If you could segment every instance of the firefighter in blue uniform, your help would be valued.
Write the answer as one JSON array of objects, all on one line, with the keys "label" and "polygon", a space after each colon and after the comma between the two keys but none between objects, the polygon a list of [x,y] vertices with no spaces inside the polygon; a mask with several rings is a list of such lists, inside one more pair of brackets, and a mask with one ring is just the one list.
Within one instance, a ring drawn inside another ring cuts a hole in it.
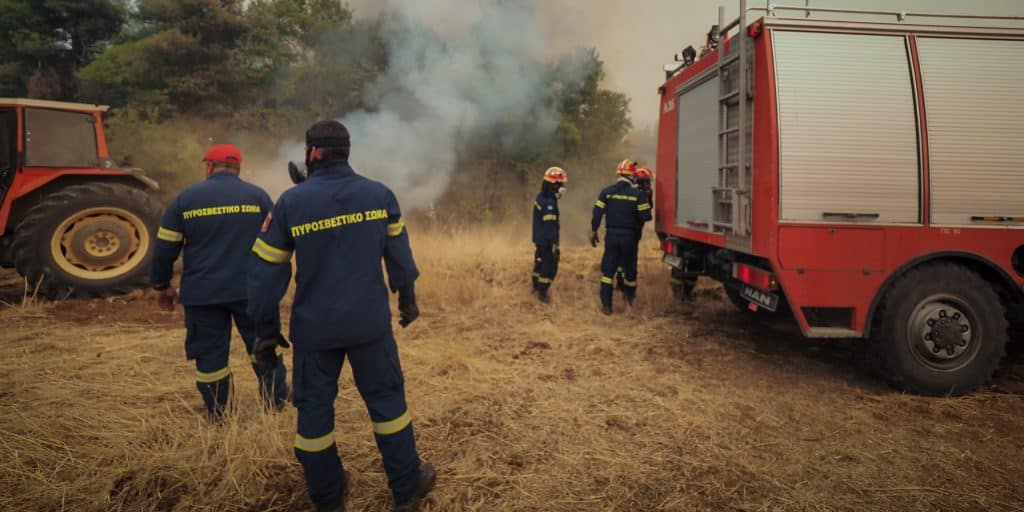
[{"label": "firefighter in blue uniform", "polygon": [[564,170],[558,167],[551,167],[545,172],[540,192],[534,203],[532,237],[536,248],[533,275],[533,289],[543,303],[549,301],[549,289],[557,273],[560,252],[559,247],[559,218],[558,201],[564,191],[567,180],[567,175]]},{"label": "firefighter in blue uniform", "polygon": [[626,159],[617,168],[618,180],[600,193],[593,209],[591,245],[595,247],[599,244],[598,230],[601,224],[602,217],[606,217],[605,249],[601,263],[601,279],[600,294],[602,305],[602,312],[607,315],[612,313],[612,301],[614,278],[617,268],[621,267],[624,273],[623,290],[627,303],[632,303],[636,293],[637,257],[637,232],[643,228],[643,224],[651,219],[651,206],[643,193],[635,188],[633,175],[636,164]]},{"label": "firefighter in blue uniform", "polygon": [[[403,378],[391,322],[388,289],[399,294],[400,326],[405,327],[419,316],[413,284],[419,275],[396,197],[386,186],[356,174],[348,163],[350,139],[347,129],[337,121],[320,121],[306,132],[307,178],[280,196],[252,249],[249,270],[250,309],[257,326],[257,359],[271,361],[276,348],[289,345],[280,331],[279,304],[291,278],[291,257],[295,255],[296,281],[289,336],[294,344],[293,384],[298,420],[294,451],[303,468],[310,497],[319,510],[343,510],[347,483],[335,443],[334,401],[337,395],[339,374],[346,357],[351,365],[355,384],[368,410],[397,510],[415,510],[434,484],[436,475],[431,464],[421,464],[416,448],[411,417],[406,404]],[[387,269],[388,286],[381,271],[382,258]]]},{"label": "firefighter in blue uniform", "polygon": [[[150,277],[162,309],[173,311],[176,293],[170,285],[174,263],[183,251],[184,258],[180,289],[180,301],[185,310],[186,336],[185,348],[188,359],[196,361],[196,382],[212,421],[220,421],[227,405],[232,379],[228,362],[232,320],[251,355],[256,337],[253,322],[247,314],[246,267],[250,247],[273,204],[265,191],[240,179],[241,154],[235,146],[222,144],[210,147],[203,159],[207,179],[184,190],[166,208],[158,233]],[[282,408],[287,399],[286,370],[281,357],[275,354],[273,364],[253,367],[260,383],[261,396],[266,404],[276,409]]]}]

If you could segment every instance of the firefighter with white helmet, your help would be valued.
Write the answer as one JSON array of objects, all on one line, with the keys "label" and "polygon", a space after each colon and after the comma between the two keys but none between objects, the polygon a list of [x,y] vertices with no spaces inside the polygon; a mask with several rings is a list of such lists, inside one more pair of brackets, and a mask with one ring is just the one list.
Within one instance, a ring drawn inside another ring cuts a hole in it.
[{"label": "firefighter with white helmet", "polygon": [[[641,166],[637,163],[633,170],[634,185],[644,196],[649,204],[653,205],[653,189],[652,185],[653,171],[647,167]],[[616,277],[616,288],[626,293],[626,289],[623,268],[618,267]],[[643,225],[640,225],[636,232],[637,254],[639,253],[639,245],[642,238],[643,230]]]},{"label": "firefighter with white helmet", "polygon": [[636,293],[637,255],[637,233],[647,221],[651,220],[651,206],[645,195],[634,186],[636,163],[628,159],[621,162],[617,168],[618,180],[600,193],[593,209],[591,245],[596,247],[600,241],[597,232],[604,216],[606,225],[605,248],[601,263],[601,279],[600,294],[602,305],[602,312],[607,315],[612,313],[612,300],[614,276],[618,267],[622,268],[624,273],[623,292],[628,303],[632,303]]},{"label": "firefighter with white helmet", "polygon": [[565,190],[568,179],[565,171],[559,167],[551,167],[544,173],[541,190],[534,201],[532,238],[536,248],[532,282],[534,291],[542,302],[547,302],[549,298],[549,289],[557,272],[560,253],[559,248],[559,232],[560,228],[558,202]]}]

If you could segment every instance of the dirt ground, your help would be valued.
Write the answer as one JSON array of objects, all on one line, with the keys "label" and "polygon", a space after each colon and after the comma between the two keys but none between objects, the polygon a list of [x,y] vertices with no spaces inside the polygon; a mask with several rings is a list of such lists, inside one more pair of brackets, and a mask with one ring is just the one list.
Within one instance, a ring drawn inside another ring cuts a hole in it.
[{"label": "dirt ground", "polygon": [[[537,304],[528,294],[532,249],[510,234],[476,232],[416,237],[413,243],[423,274],[418,287],[422,318],[397,334],[421,457],[437,466],[440,479],[424,510],[1024,510],[1024,352],[1018,342],[992,384],[967,397],[934,399],[902,394],[869,376],[859,364],[860,343],[805,340],[792,329],[757,325],[727,302],[713,283],[703,283],[696,303],[673,299],[653,242],[647,241],[642,258],[639,305],[628,310],[618,303],[613,317],[598,314],[598,250],[565,248],[552,305]],[[292,456],[295,410],[274,414],[262,411],[240,339],[233,340],[232,363],[237,387],[235,412],[226,426],[205,425],[190,363],[184,360],[182,314],[157,313],[142,293],[119,298],[45,303],[24,298],[17,277],[0,276],[3,357],[0,375],[0,510],[310,510],[299,467]],[[337,407],[337,444],[351,476],[349,510],[388,510],[390,501],[368,418],[346,368]]]}]

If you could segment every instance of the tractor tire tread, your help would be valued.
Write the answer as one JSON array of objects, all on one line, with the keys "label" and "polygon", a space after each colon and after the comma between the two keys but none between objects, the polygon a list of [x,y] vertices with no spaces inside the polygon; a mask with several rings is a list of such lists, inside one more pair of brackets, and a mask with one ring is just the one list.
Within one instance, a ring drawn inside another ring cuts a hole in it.
[{"label": "tractor tire tread", "polygon": [[38,288],[38,294],[50,299],[61,299],[69,297],[91,298],[125,294],[145,283],[145,269],[137,269],[124,280],[101,289],[78,287],[47,276],[55,275],[47,258],[38,254],[34,246],[41,237],[49,238],[53,234],[39,232],[46,227],[51,216],[79,199],[94,197],[116,197],[123,198],[137,207],[134,213],[150,226],[150,240],[155,240],[155,233],[163,208],[156,199],[141,189],[119,183],[95,182],[71,185],[45,197],[37,204],[31,207],[15,228],[12,249],[15,269],[26,279],[30,294]]}]

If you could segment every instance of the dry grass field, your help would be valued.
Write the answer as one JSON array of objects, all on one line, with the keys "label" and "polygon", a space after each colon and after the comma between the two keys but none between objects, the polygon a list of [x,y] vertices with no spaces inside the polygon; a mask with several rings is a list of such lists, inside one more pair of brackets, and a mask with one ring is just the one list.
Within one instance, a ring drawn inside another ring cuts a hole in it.
[{"label": "dry grass field", "polygon": [[[935,399],[904,395],[867,376],[859,366],[857,342],[808,341],[791,330],[759,326],[729,304],[711,283],[702,283],[696,304],[674,300],[652,240],[645,240],[637,307],[600,316],[597,295],[599,250],[566,247],[551,305],[540,305],[528,294],[532,249],[523,235],[504,231],[427,235],[413,231],[414,247],[423,275],[418,286],[422,318],[397,334],[421,455],[439,468],[438,485],[423,509],[434,511],[517,510],[1024,510],[1024,358],[1018,345],[991,386],[962,399]],[[262,412],[242,344],[236,338],[231,359],[237,385],[235,412],[226,426],[208,427],[192,380],[194,367],[184,359],[182,313],[158,313],[142,294],[103,300],[44,303],[22,298],[17,279],[4,274],[10,305],[0,307],[0,510],[142,510],[311,510],[292,449],[295,410],[274,414]],[[386,510],[391,506],[369,420],[346,368],[337,407],[337,442],[352,478],[349,510]]]}]

